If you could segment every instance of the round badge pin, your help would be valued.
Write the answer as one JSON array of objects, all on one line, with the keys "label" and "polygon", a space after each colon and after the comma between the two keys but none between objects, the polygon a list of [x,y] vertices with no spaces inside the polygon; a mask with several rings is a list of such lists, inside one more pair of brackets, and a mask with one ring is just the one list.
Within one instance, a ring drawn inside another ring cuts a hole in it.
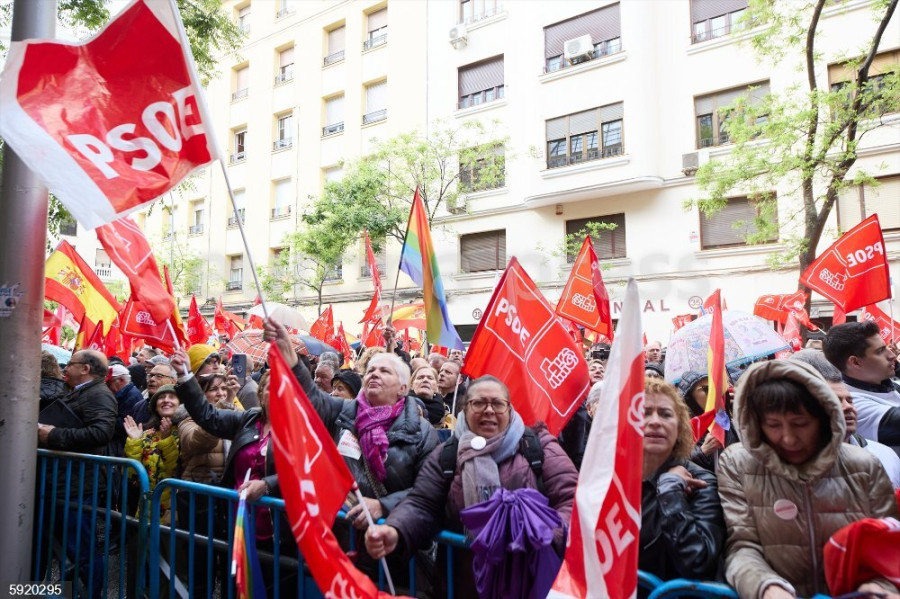
[{"label": "round badge pin", "polygon": [[798,508],[796,504],[789,500],[785,499],[779,499],[774,504],[774,510],[776,515],[783,520],[794,520],[798,515]]},{"label": "round badge pin", "polygon": [[481,436],[477,436],[472,439],[471,443],[471,447],[476,450],[482,450],[486,446],[487,442],[485,438]]}]

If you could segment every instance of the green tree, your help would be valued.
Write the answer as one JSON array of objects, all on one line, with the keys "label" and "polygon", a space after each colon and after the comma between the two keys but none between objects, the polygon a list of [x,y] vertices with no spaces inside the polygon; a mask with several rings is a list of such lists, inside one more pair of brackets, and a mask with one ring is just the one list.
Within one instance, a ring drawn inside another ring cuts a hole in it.
[{"label": "green tree", "polygon": [[200,289],[204,262],[196,251],[191,248],[183,234],[168,231],[167,235],[160,240],[154,240],[151,244],[157,263],[161,270],[166,266],[169,271],[177,303],[191,295]]},{"label": "green tree", "polygon": [[[752,0],[744,17],[747,23],[763,23],[750,40],[758,57],[776,64],[797,56],[803,58],[798,66],[806,84],[770,94],[756,103],[743,96],[719,113],[728,119],[724,129],[733,145],[727,158],[711,161],[698,169],[696,179],[703,196],[687,203],[698,206],[707,217],[724,207],[729,196],[746,195],[757,203],[756,232],[747,237],[750,244],[778,237],[778,223],[800,223],[794,230],[782,229],[781,239],[788,249],[776,258],[781,265],[796,260],[801,272],[813,261],[827,220],[841,192],[849,186],[873,182],[871,173],[856,171],[851,178],[848,173],[856,165],[863,136],[882,125],[882,116],[900,111],[900,66],[878,73],[869,72],[897,5],[897,0],[878,0],[872,3],[873,27],[864,49],[848,47],[844,56],[827,57],[830,62],[842,62],[851,75],[848,82],[829,88],[817,66],[823,58],[816,49],[823,9],[838,2],[827,0],[783,2]],[[772,192],[777,189],[788,194],[776,200]]]},{"label": "green tree", "polygon": [[373,153],[347,165],[343,179],[326,185],[324,195],[313,203],[309,213],[331,214],[339,210],[345,230],[353,232],[352,242],[364,229],[368,229],[373,240],[388,236],[403,241],[415,189],[419,187],[430,221],[440,209],[465,209],[465,195],[474,191],[500,186],[504,180],[508,138],[497,134],[497,123],[485,124],[473,121],[452,125],[437,120],[427,136],[417,131],[402,134],[376,144]]}]

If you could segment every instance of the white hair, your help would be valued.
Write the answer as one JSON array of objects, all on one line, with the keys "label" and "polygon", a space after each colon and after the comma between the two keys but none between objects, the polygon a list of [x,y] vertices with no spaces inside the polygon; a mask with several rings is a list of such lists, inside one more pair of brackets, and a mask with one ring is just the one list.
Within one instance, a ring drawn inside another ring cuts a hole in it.
[{"label": "white hair", "polygon": [[403,385],[409,386],[411,373],[409,367],[400,357],[392,353],[382,352],[374,354],[368,363],[367,369],[377,362],[387,361]]},{"label": "white hair", "polygon": [[604,383],[602,380],[595,383],[591,388],[588,395],[587,399],[585,403],[586,406],[592,405],[598,403],[600,398]]}]

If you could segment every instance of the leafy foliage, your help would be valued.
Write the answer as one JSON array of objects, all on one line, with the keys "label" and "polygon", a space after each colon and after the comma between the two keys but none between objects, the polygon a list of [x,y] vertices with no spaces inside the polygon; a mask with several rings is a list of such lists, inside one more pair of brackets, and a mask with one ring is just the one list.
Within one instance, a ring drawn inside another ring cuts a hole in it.
[{"label": "leafy foliage", "polygon": [[151,247],[160,269],[168,267],[174,291],[178,301],[189,296],[200,288],[204,262],[196,251],[191,248],[183,234],[168,232],[167,236],[162,239],[156,239],[151,242]]},{"label": "leafy foliage", "polygon": [[[334,214],[337,210],[341,215],[338,221],[345,224],[342,230],[350,232],[355,240],[364,229],[368,229],[373,240],[388,235],[401,242],[405,235],[406,223],[416,188],[420,190],[430,221],[439,210],[464,206],[465,195],[476,189],[495,187],[504,181],[508,138],[497,136],[495,123],[488,125],[473,121],[451,126],[437,120],[427,136],[417,131],[402,134],[377,144],[372,153],[346,166],[343,180],[327,184],[322,197],[314,202],[310,217],[316,222],[318,214]],[[460,184],[460,171],[470,173],[470,183]]]},{"label": "leafy foliage", "polygon": [[[869,43],[860,56],[858,48],[847,48],[844,56],[828,57],[830,63],[842,62],[848,80],[832,89],[821,85],[816,67],[823,58],[815,48],[822,12],[829,0],[772,3],[768,0],[750,0],[746,18],[751,23],[764,23],[750,40],[758,57],[776,63],[798,56],[803,60],[797,67],[807,80],[805,87],[798,85],[777,93],[771,93],[758,102],[750,102],[745,95],[719,112],[729,114],[725,128],[732,144],[729,156],[700,166],[695,176],[703,196],[689,201],[685,207],[696,205],[709,216],[726,206],[727,198],[742,194],[757,202],[756,232],[748,237],[748,243],[758,243],[771,239],[781,226],[781,240],[788,249],[775,260],[781,263],[798,260],[801,271],[812,262],[827,220],[840,193],[849,186],[874,182],[871,173],[861,172],[847,176],[857,161],[861,139],[868,133],[882,125],[883,116],[900,111],[900,66],[872,77],[869,71],[898,0],[881,0],[872,3],[874,27]],[[771,194],[778,189],[780,201]]]}]

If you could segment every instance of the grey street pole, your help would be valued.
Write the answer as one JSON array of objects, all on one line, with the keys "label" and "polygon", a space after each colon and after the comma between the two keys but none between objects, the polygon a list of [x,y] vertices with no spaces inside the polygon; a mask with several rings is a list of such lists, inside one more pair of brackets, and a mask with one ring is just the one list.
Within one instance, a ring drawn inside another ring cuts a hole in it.
[{"label": "grey street pole", "polygon": [[[35,174],[31,172],[9,147],[5,144],[0,187],[0,344],[4,359],[0,361],[0,507],[0,582],[25,582],[31,580],[32,529],[34,504],[40,364],[44,286],[44,263],[48,209],[48,192]],[[11,40],[55,37],[57,0],[15,0]]]}]

